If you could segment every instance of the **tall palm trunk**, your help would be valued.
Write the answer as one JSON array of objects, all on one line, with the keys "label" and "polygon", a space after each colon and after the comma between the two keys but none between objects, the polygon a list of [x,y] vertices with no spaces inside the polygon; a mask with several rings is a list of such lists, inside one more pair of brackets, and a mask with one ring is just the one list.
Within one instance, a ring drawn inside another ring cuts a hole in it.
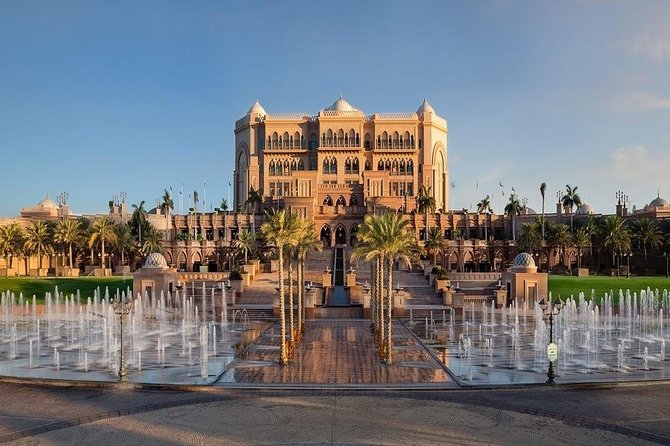
[{"label": "tall palm trunk", "polygon": [[378,334],[377,338],[380,354],[382,354],[383,349],[382,344],[384,337],[385,328],[384,325],[384,314],[383,291],[383,257],[377,258],[377,272],[378,288],[377,292],[378,310]]},{"label": "tall palm trunk", "polygon": [[289,283],[288,287],[289,297],[290,336],[290,342],[292,346],[295,344],[295,337],[294,314],[294,298],[293,279],[292,275],[293,271],[293,264],[292,253],[289,252],[288,259],[288,277]]},{"label": "tall palm trunk", "polygon": [[303,296],[304,292],[303,265],[304,260],[299,256],[297,266],[297,286],[298,308],[298,326],[297,330],[298,334],[298,340],[300,341],[302,332],[304,331],[304,301]]},{"label": "tall palm trunk", "polygon": [[388,257],[387,260],[387,309],[387,331],[386,336],[385,359],[386,364],[389,365],[392,363],[392,319],[393,297],[392,274],[393,263],[394,261],[392,257]]},{"label": "tall palm trunk", "polygon": [[71,270],[73,268],[72,264],[73,266],[72,243],[70,243],[69,246],[69,266]]},{"label": "tall palm trunk", "polygon": [[376,305],[376,292],[377,288],[376,283],[376,271],[375,267],[376,263],[370,265],[371,279],[370,299],[371,311],[371,329],[374,337],[376,336],[377,328],[377,323],[376,318],[377,314]]},{"label": "tall palm trunk", "polygon": [[283,247],[278,247],[279,265],[279,290],[280,312],[280,360],[282,365],[289,363],[286,348],[286,327],[284,285],[284,270]]}]

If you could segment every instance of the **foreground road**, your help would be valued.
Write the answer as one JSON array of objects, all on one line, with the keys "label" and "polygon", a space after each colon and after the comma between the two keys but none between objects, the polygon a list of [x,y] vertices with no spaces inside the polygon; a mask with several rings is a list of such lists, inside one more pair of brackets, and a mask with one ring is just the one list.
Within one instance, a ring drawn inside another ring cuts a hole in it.
[{"label": "foreground road", "polygon": [[5,384],[0,384],[0,441],[16,444],[279,444],[566,444],[649,444],[653,442],[670,445],[670,385],[661,385],[599,389],[536,389],[485,391],[456,390],[452,391],[379,391],[373,392],[289,390],[275,391],[231,390],[218,389],[206,392],[188,392],[129,390],[110,388],[61,388]]}]

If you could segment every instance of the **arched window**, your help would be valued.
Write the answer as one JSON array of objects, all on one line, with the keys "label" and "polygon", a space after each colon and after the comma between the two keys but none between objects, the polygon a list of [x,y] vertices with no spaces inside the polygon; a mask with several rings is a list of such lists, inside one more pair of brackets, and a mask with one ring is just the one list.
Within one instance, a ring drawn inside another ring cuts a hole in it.
[{"label": "arched window", "polygon": [[410,144],[410,136],[408,131],[406,131],[403,138],[404,140],[404,144],[405,146],[409,146]]},{"label": "arched window", "polygon": [[337,200],[336,205],[339,206],[346,206],[346,201],[344,197],[342,196],[340,196]]},{"label": "arched window", "polygon": [[290,175],[290,164],[288,160],[285,160],[284,163],[284,169],[285,175]]},{"label": "arched window", "polygon": [[288,148],[289,146],[289,140],[290,138],[288,132],[284,132],[283,137],[284,147]]},{"label": "arched window", "polygon": [[397,148],[399,145],[399,135],[397,131],[396,130],[393,134],[393,139],[392,144],[394,148]]},{"label": "arched window", "polygon": [[339,129],[337,135],[337,144],[335,145],[342,146],[343,146],[344,140],[344,131],[341,129]]},{"label": "arched window", "polygon": [[299,159],[298,165],[298,169],[299,171],[303,171],[304,170],[304,166],[302,158],[300,161]]},{"label": "arched window", "polygon": [[365,170],[371,170],[371,164],[369,160],[366,160],[365,165]]},{"label": "arched window", "polygon": [[274,176],[275,174],[275,162],[273,161],[272,160],[269,164],[269,176]]},{"label": "arched window", "polygon": [[301,137],[299,133],[297,132],[295,132],[293,139],[293,143],[294,143],[293,147],[295,148],[299,148],[301,145]]},{"label": "arched window", "polygon": [[316,134],[314,133],[312,133],[310,139],[310,144],[309,148],[310,150],[314,150],[317,148],[318,144],[318,138]]},{"label": "arched window", "polygon": [[345,161],[345,174],[351,173],[352,168],[352,164],[350,159],[348,157]]},{"label": "arched window", "polygon": [[350,206],[357,206],[358,204],[358,200],[356,195],[352,195],[350,199]]},{"label": "arched window", "polygon": [[273,142],[272,147],[274,148],[278,148],[278,136],[277,132],[273,132],[272,139]]},{"label": "arched window", "polygon": [[385,170],[390,171],[391,169],[391,164],[389,160],[386,160],[385,165]]},{"label": "arched window", "polygon": [[356,131],[355,133],[354,129],[350,129],[349,134],[349,146],[354,146],[356,141]]},{"label": "arched window", "polygon": [[280,176],[284,174],[283,173],[282,165],[281,161],[278,161],[276,167],[276,175]]},{"label": "arched window", "polygon": [[409,160],[407,164],[407,173],[411,175],[413,174],[413,161],[411,160]]},{"label": "arched window", "polygon": [[383,171],[384,169],[384,163],[381,159],[378,163],[378,169],[376,170]]},{"label": "arched window", "polygon": [[327,158],[325,158],[323,162],[323,173],[325,174],[329,174],[330,172],[330,166],[329,159]]},{"label": "arched window", "polygon": [[386,131],[384,131],[381,138],[382,140],[382,146],[383,148],[387,148],[389,139],[388,135]]},{"label": "arched window", "polygon": [[333,145],[333,133],[331,129],[328,129],[327,133],[326,134],[326,145],[331,146]]},{"label": "arched window", "polygon": [[331,197],[330,196],[326,196],[323,202],[323,205],[326,206],[333,206],[333,202]]},{"label": "arched window", "polygon": [[399,171],[400,175],[404,175],[406,172],[406,165],[404,160],[401,160],[399,164]]},{"label": "arched window", "polygon": [[332,174],[336,174],[337,172],[337,162],[335,158],[332,158],[330,162],[330,173]]},{"label": "arched window", "polygon": [[298,166],[297,161],[294,159],[291,164],[291,170],[293,171],[297,170]]},{"label": "arched window", "polygon": [[365,136],[364,147],[366,150],[370,150],[371,148],[371,138],[369,133],[366,133]]},{"label": "arched window", "polygon": [[398,161],[396,160],[395,159],[392,163],[392,175],[397,175],[398,173]]},{"label": "arched window", "polygon": [[356,174],[360,173],[359,172],[359,163],[358,158],[354,158],[353,162],[352,163],[352,172]]}]

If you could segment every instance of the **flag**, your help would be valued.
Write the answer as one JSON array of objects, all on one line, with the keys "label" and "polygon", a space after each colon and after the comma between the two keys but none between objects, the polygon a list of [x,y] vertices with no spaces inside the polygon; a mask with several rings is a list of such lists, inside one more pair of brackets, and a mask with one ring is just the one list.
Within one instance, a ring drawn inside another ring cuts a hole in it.
[{"label": "flag", "polygon": [[502,190],[503,186],[502,182],[499,182],[499,185]]},{"label": "flag", "polygon": [[230,182],[227,184],[230,186],[233,184]]},{"label": "flag", "polygon": [[513,187],[511,188],[513,195],[515,192],[515,188]]},{"label": "flag", "polygon": [[453,188],[455,188],[455,185],[452,181],[451,186]]}]

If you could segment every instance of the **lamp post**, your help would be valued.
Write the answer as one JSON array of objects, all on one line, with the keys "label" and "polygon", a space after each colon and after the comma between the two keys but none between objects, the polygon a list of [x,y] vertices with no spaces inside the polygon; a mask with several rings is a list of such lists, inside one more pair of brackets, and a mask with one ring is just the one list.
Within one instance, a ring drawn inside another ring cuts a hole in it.
[{"label": "lamp post", "polygon": [[669,267],[670,265],[669,260],[670,262],[670,256],[668,252],[664,252],[663,255],[665,257],[666,261],[666,278],[669,277],[670,277],[670,271]]},{"label": "lamp post", "polygon": [[627,268],[626,275],[628,279],[630,276],[630,260],[633,254],[631,252],[627,253],[624,253],[625,258],[626,257],[627,264]]},{"label": "lamp post", "polygon": [[119,374],[119,382],[124,383],[127,381],[125,363],[124,336],[125,316],[129,315],[133,307],[133,302],[126,300],[125,294],[123,294],[121,300],[116,299],[112,302],[112,306],[115,312],[120,318],[120,349]]},{"label": "lamp post", "polygon": [[559,314],[564,304],[560,300],[553,304],[550,302],[546,303],[543,299],[540,304],[544,315],[549,316],[550,332],[550,342],[547,349],[547,353],[549,361],[549,365],[547,373],[548,380],[545,382],[548,384],[555,384],[554,380],[556,376],[553,366],[553,362],[556,360],[557,354],[557,348],[553,341],[553,326],[554,316]]}]

